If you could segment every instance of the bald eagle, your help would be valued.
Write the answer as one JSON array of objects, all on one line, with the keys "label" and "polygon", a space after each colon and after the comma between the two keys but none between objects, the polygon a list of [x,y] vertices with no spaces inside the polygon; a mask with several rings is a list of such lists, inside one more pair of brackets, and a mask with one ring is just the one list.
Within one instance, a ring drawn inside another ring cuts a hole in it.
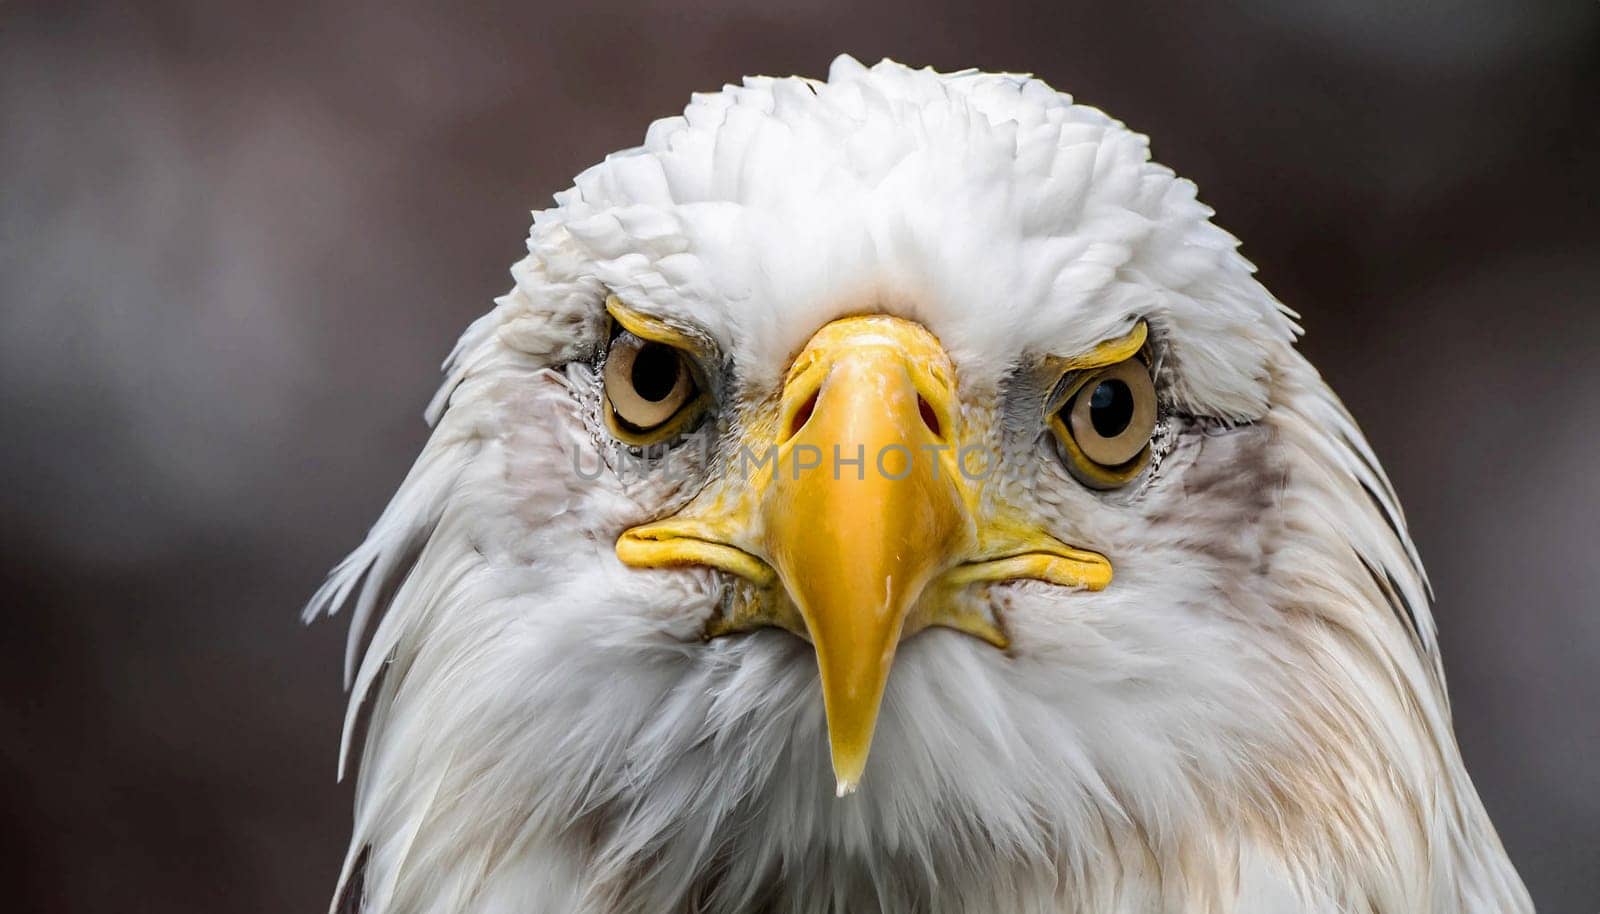
[{"label": "bald eagle", "polygon": [[825,79],[750,77],[651,125],[641,146],[609,155],[536,216],[512,290],[463,334],[429,414],[433,435],[369,535],[310,602],[307,619],[351,605],[343,771],[361,742],[354,831],[334,905],[371,914],[838,912],[1171,912],[1449,914],[1532,910],[1467,774],[1454,740],[1426,581],[1391,485],[1351,417],[1294,345],[1300,331],[1185,180],[1150,160],[1146,137],[1026,75],[928,71],[838,58]]}]

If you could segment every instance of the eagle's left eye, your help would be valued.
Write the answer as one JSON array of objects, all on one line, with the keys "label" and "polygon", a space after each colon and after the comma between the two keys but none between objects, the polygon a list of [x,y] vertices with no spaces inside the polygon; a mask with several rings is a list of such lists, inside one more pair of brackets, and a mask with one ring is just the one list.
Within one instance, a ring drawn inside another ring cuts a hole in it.
[{"label": "eagle's left eye", "polygon": [[1064,405],[1050,419],[1069,471],[1081,482],[1095,489],[1111,489],[1127,484],[1141,472],[1148,461],[1151,440],[1157,417],[1157,401],[1154,383],[1143,359],[1135,357],[1087,373],[1078,379]]},{"label": "eagle's left eye", "polygon": [[697,417],[702,400],[690,357],[680,349],[664,343],[643,339],[623,329],[615,336],[605,358],[603,376],[607,425],[623,443],[639,446],[661,442],[682,431]]}]

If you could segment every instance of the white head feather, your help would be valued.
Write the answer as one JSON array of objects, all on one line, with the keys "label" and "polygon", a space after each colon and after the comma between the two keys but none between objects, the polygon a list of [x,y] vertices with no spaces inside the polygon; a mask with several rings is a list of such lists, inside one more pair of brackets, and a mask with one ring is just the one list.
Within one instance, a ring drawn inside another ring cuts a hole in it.
[{"label": "white head feather", "polygon": [[[310,604],[308,618],[352,602],[351,665],[377,608],[388,603],[354,678],[345,756],[364,707],[369,713],[344,895],[370,911],[1272,911],[1495,912],[1532,910],[1462,767],[1452,735],[1425,583],[1392,490],[1354,423],[1292,344],[1298,330],[1184,181],[1149,160],[1145,137],[1029,77],[968,72],[944,75],[840,57],[826,80],[749,78],[650,126],[643,146],[611,155],[538,215],[512,291],[462,336],[430,416],[436,431],[379,523]],[[834,799],[815,661],[806,643],[778,630],[700,641],[724,582],[710,570],[642,571],[622,567],[611,548],[620,530],[682,505],[694,480],[630,480],[596,463],[602,439],[593,355],[604,342],[607,293],[704,330],[730,359],[728,408],[769,398],[796,350],[827,321],[876,310],[924,323],[950,350],[966,401],[997,404],[1017,367],[1044,354],[1080,351],[1144,318],[1160,346],[1159,383],[1172,411],[1158,465],[1128,494],[1090,493],[1042,456],[1026,495],[1061,530],[1116,559],[1116,586],[1091,594],[1024,582],[995,590],[1014,643],[1009,653],[938,628],[909,639],[896,659],[865,783],[857,796]]]}]

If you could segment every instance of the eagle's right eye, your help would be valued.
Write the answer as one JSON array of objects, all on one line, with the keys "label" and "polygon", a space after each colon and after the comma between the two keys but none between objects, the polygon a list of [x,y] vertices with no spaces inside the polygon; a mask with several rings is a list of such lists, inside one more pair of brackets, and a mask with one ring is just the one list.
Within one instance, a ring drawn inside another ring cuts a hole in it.
[{"label": "eagle's right eye", "polygon": [[604,362],[603,377],[607,424],[613,434],[626,444],[640,446],[661,442],[681,431],[697,416],[702,401],[692,362],[688,354],[668,344],[644,339],[620,329],[612,341]]}]

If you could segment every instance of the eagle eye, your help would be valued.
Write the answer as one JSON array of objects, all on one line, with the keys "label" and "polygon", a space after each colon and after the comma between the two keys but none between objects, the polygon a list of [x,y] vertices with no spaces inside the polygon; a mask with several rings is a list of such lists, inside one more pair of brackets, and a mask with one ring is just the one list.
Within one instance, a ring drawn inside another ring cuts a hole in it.
[{"label": "eagle eye", "polygon": [[1148,462],[1150,443],[1157,417],[1157,399],[1153,381],[1144,360],[1136,357],[1085,373],[1073,383],[1066,401],[1049,420],[1071,474],[1090,488],[1105,489],[1118,488],[1135,478]]},{"label": "eagle eye", "polygon": [[603,376],[606,421],[612,433],[626,444],[640,446],[662,442],[686,428],[698,414],[702,399],[691,359],[684,351],[665,343],[643,339],[625,330],[619,330],[612,340],[604,361]]}]

